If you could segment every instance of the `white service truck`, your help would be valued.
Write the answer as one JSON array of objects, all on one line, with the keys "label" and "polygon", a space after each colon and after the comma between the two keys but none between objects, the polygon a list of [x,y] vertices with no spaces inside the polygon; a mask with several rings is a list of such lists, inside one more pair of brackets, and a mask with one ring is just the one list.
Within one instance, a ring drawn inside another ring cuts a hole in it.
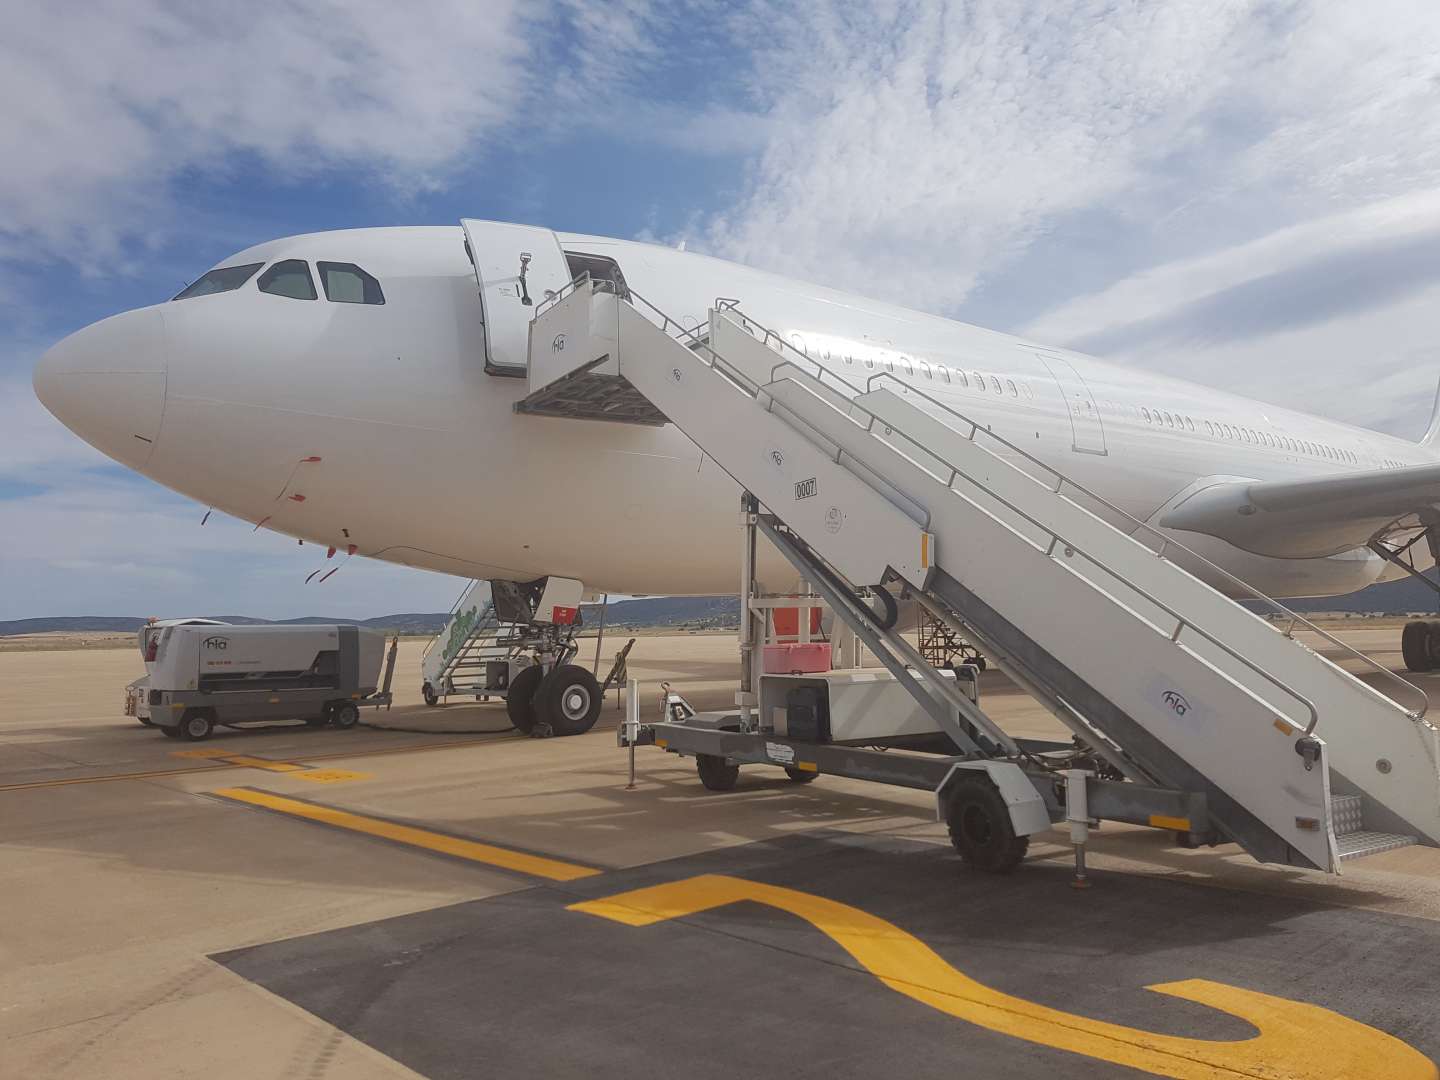
[{"label": "white service truck", "polygon": [[388,704],[395,650],[392,646],[382,687],[381,669],[385,654],[385,635],[379,631],[348,625],[253,626],[184,624],[165,627],[155,636],[153,650],[147,654],[150,671],[146,699],[150,722],[170,737],[198,740],[208,738],[216,726],[299,718],[312,726],[354,727],[359,719],[359,706]]},{"label": "white service truck", "polygon": [[135,717],[142,725],[151,726],[148,697],[150,675],[152,664],[155,659],[160,636],[166,628],[182,625],[199,625],[218,626],[229,625],[222,621],[202,618],[187,618],[159,620],[153,618],[137,632],[137,641],[146,669],[146,675],[131,682],[126,686],[124,715]]}]

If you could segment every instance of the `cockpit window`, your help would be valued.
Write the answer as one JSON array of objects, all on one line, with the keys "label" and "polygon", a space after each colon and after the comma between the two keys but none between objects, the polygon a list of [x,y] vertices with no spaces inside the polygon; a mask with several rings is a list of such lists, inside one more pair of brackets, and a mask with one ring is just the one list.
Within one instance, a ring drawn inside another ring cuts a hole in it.
[{"label": "cockpit window", "polygon": [[318,261],[316,265],[326,297],[333,302],[379,305],[386,303],[378,280],[355,264]]},{"label": "cockpit window", "polygon": [[261,275],[257,283],[260,291],[275,295],[304,300],[315,300],[317,296],[311,274],[306,262],[302,260],[284,260],[274,264]]},{"label": "cockpit window", "polygon": [[229,291],[240,288],[264,263],[255,263],[212,269],[187,287],[171,299],[179,300]]}]

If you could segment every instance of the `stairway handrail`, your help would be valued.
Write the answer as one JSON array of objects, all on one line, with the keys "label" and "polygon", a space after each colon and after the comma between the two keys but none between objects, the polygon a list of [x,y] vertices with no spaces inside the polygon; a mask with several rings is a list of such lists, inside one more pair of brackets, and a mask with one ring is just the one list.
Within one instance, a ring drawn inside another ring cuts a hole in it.
[{"label": "stairway handrail", "polygon": [[479,579],[469,579],[447,613],[445,621],[441,628],[431,639],[422,652],[421,660],[422,662],[445,631],[445,629],[458,611],[462,602]]},{"label": "stairway handrail", "polygon": [[[1264,603],[1291,620],[1283,636],[1292,639],[1297,623],[1320,635],[1325,640],[1419,698],[1419,709],[1406,709],[1398,702],[1391,702],[1416,721],[1423,720],[1429,708],[1428,694],[1422,689],[1336,637],[1281,603],[1182,543],[1161,533],[1156,527],[1134,516],[1009,440],[973,420],[919,388],[908,384],[889,371],[875,373],[866,380],[866,393],[879,381],[888,380],[919,396],[970,427],[969,439],[974,443],[979,432],[1037,466],[1053,477],[1055,482],[1051,490],[1074,503],[1063,491],[1068,486],[1095,501],[1160,541],[1160,547],[1153,550],[1156,556],[1178,566],[1165,552],[1171,548],[1177,549],[1249,595],[1251,599]],[[761,344],[779,343],[782,357],[787,351],[801,358],[819,373],[817,380],[823,384],[827,375],[859,395],[862,391],[847,379],[820,363],[777,333],[746,314],[734,303],[727,303],[720,311],[734,315],[764,332]],[[1250,661],[1155,598],[1139,591],[1182,623],[1176,633],[1188,624],[1209,640],[1253,669]],[[964,475],[956,466],[902,431],[904,438],[953,471],[947,486],[952,488],[956,476]],[[1306,734],[1312,734],[1319,718],[1312,703],[1262,670],[1253,668],[1289,693],[1307,704],[1312,718]],[[868,416],[867,431],[872,430],[875,422],[891,427],[886,421],[857,400],[851,404]],[[1067,545],[1072,546],[1047,526],[1012,506],[1014,510]],[[1134,589],[1139,587],[1092,556],[1086,555]],[[793,361],[783,360],[772,368],[772,379],[783,366],[796,366]],[[996,453],[996,458],[1025,475],[1031,475]],[[994,497],[1001,498],[982,484],[981,488]]]}]

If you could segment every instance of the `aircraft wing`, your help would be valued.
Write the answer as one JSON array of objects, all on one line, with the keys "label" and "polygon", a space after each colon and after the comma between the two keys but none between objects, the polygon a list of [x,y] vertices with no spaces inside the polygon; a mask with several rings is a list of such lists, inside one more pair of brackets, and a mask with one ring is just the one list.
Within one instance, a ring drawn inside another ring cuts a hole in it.
[{"label": "aircraft wing", "polygon": [[1293,481],[1256,481],[1217,477],[1214,484],[1199,486],[1161,514],[1159,524],[1168,528],[1198,532],[1223,539],[1240,548],[1260,555],[1285,558],[1325,557],[1369,544],[1373,540],[1421,527],[1421,518],[1440,521],[1440,464],[1332,475]]}]

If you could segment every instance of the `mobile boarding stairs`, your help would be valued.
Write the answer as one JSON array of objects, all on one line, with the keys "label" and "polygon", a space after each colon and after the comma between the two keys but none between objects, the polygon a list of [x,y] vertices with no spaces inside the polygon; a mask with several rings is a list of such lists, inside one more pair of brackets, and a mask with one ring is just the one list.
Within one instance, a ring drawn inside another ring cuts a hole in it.
[{"label": "mobile boarding stairs", "polygon": [[[1010,807],[1010,824],[1023,838],[1068,818],[1083,840],[1084,825],[1102,818],[1161,826],[1200,842],[1235,841],[1257,860],[1337,872],[1342,861],[1413,843],[1440,846],[1440,732],[1426,717],[1422,691],[940,402],[884,372],[854,386],[746,316],[735,301],[717,301],[705,325],[687,330],[633,292],[623,299],[604,283],[581,277],[540,305],[530,327],[529,392],[516,411],[584,420],[676,425],[745,490],[746,589],[752,592],[755,532],[763,532],[949,736],[958,753],[940,757],[801,743],[780,737],[756,704],[752,597],[742,597],[742,680],[736,712],[711,723],[665,721],[631,731],[631,739],[728,761],[794,765],[938,791],[943,816],[948,786],[985,773]],[[1015,741],[857,597],[860,590],[883,585],[912,599],[974,643],[1074,733],[1075,745]],[[1330,647],[1370,665],[1406,708],[1292,637],[1297,624],[1322,635]],[[1273,605],[1289,622],[1284,632],[1200,580],[1198,572]]]}]

